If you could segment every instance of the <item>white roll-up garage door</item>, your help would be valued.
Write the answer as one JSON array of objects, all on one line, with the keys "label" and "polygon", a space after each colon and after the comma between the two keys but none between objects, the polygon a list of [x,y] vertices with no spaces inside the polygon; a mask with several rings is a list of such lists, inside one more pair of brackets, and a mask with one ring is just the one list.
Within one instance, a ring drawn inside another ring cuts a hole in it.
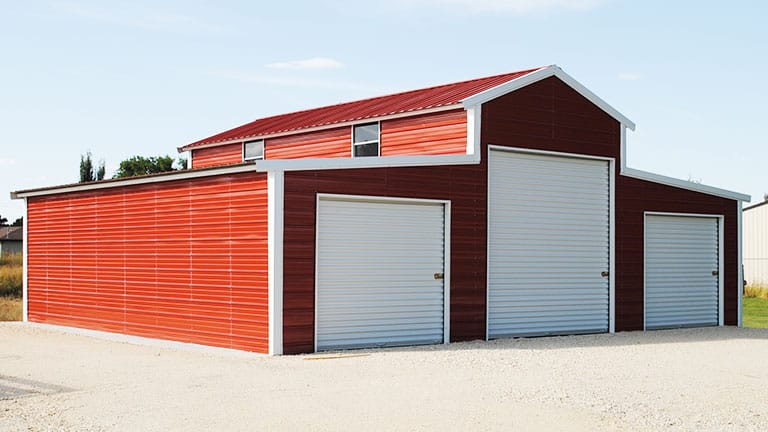
[{"label": "white roll-up garage door", "polygon": [[444,321],[445,299],[444,285],[445,223],[445,207],[444,203],[413,201],[365,200],[331,196],[321,196],[318,202],[317,239],[316,346],[318,350],[439,343],[444,341]]},{"label": "white roll-up garage door", "polygon": [[608,161],[522,153],[495,150],[489,152],[489,222],[488,233],[489,249],[488,338],[604,332],[609,330],[610,186],[610,165]]},{"label": "white roll-up garage door", "polygon": [[717,325],[719,321],[719,235],[718,218],[662,215],[649,215],[645,216],[645,325],[647,329]]}]

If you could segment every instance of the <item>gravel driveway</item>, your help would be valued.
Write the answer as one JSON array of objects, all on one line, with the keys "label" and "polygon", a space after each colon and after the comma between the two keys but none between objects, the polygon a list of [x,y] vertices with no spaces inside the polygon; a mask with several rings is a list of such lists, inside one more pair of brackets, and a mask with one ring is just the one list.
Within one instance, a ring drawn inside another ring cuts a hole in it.
[{"label": "gravel driveway", "polygon": [[143,345],[62,332],[56,329],[5,322],[0,325],[0,431],[72,430],[162,431],[173,430],[357,430],[697,430],[723,431],[768,430],[768,330],[716,328],[461,343],[439,346],[347,352],[337,355],[268,357],[220,350]]}]

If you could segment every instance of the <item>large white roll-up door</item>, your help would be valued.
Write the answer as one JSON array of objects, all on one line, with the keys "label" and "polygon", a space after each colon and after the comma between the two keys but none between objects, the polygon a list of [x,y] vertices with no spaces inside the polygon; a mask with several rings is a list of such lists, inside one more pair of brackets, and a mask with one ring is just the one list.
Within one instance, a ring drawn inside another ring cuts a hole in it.
[{"label": "large white roll-up door", "polygon": [[444,203],[405,201],[346,199],[342,197],[320,197],[318,202],[317,239],[316,346],[318,350],[439,343],[444,341],[444,326],[445,294],[444,290],[445,208]]},{"label": "large white roll-up door", "polygon": [[718,218],[660,215],[646,215],[645,222],[645,325],[647,329],[695,326],[717,325],[719,321],[719,232]]},{"label": "large white roll-up door", "polygon": [[604,332],[609,330],[610,206],[610,165],[608,161],[522,153],[495,150],[489,152],[489,215],[488,338]]}]

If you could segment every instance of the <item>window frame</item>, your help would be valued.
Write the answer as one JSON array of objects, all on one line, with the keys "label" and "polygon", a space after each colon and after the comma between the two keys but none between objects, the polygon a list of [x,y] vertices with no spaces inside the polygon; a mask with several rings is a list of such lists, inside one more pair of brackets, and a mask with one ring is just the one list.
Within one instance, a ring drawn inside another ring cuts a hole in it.
[{"label": "window frame", "polygon": [[[258,160],[265,160],[265,139],[257,139],[255,140],[244,141],[242,144],[242,162],[246,162]],[[261,155],[254,157],[246,157],[246,148],[247,144],[258,143],[259,141],[261,144]]]},{"label": "window frame", "polygon": [[[372,157],[381,157],[381,121],[374,121],[372,122],[368,122],[355,124],[351,125],[351,158]],[[355,142],[355,128],[363,126],[374,125],[372,124],[377,124],[377,136],[375,140],[371,140],[359,142]],[[371,144],[376,142],[377,146],[377,154],[374,156],[355,156],[355,147],[363,145]]]}]

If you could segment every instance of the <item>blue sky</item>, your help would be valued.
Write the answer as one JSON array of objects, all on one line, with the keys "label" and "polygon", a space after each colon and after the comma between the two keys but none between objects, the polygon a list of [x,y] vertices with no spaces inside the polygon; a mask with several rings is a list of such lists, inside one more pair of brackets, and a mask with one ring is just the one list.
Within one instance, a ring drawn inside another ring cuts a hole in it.
[{"label": "blue sky", "polygon": [[263,116],[555,63],[636,123],[637,130],[628,134],[628,166],[750,194],[756,202],[768,191],[768,139],[762,129],[768,85],[763,75],[768,67],[766,52],[768,7],[763,1],[495,0],[399,0],[362,2],[347,0],[295,2],[111,1],[15,2],[0,0],[0,215],[12,220],[23,214],[23,203],[8,198],[11,190],[77,182],[80,155],[90,150],[96,159],[104,159],[110,177],[121,160],[134,155],[176,155],[176,147]]}]

